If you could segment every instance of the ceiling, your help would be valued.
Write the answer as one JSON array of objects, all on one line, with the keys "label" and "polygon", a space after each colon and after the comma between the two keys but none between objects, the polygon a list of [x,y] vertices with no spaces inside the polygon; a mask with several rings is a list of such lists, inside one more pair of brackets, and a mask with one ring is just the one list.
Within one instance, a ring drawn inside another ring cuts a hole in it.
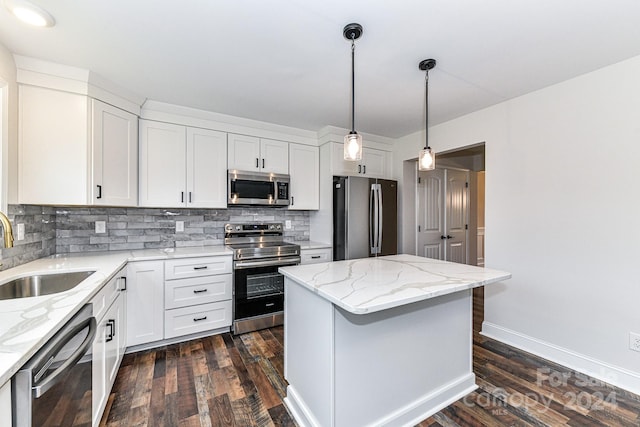
[{"label": "ceiling", "polygon": [[424,73],[417,68],[421,60],[434,57],[439,64],[430,73],[430,126],[640,54],[640,0],[350,0],[204,0],[178,1],[156,0],[32,0],[53,15],[58,24],[48,29],[29,28],[13,19],[5,9],[0,7],[0,42],[15,53],[91,70],[111,81],[149,99],[315,131],[327,125],[347,128],[350,124],[350,43],[342,37],[343,26],[354,21],[364,26],[364,34],[356,43],[356,130],[394,138],[416,132],[424,127]]}]

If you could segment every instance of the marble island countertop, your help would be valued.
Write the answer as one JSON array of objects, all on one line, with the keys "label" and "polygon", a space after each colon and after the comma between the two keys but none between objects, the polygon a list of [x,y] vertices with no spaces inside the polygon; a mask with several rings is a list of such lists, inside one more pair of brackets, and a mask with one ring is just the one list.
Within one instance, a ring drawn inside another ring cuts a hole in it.
[{"label": "marble island countertop", "polygon": [[501,271],[409,255],[395,255],[389,256],[286,267],[278,269],[281,273],[347,311],[356,314],[367,314],[488,284],[508,279],[512,274]]},{"label": "marble island countertop", "polygon": [[0,386],[7,382],[20,367],[68,320],[104,286],[127,262],[134,261],[160,260],[206,256],[232,255],[232,251],[223,246],[211,246],[207,247],[181,248],[166,250],[160,249],[56,255],[38,260],[0,272],[0,284],[16,278],[37,274],[48,274],[75,271],[96,271],[92,275],[70,290],[56,294],[34,297],[0,300]]}]

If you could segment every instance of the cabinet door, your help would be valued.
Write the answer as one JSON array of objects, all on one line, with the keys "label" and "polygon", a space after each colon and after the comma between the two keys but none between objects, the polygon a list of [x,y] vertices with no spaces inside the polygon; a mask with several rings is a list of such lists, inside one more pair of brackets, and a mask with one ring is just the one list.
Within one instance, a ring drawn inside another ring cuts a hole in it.
[{"label": "cabinet door", "polygon": [[124,342],[125,338],[121,327],[124,323],[124,296],[120,294],[110,307],[103,318],[97,319],[98,325],[96,336],[92,350],[93,359],[92,364],[92,415],[93,421],[92,425],[98,426],[110,392],[115,380],[123,355]]},{"label": "cabinet door", "polygon": [[367,148],[363,148],[362,173],[365,176],[375,178],[388,178],[388,172],[387,167],[388,163],[387,158],[389,154],[385,151]]},{"label": "cabinet door", "polygon": [[319,148],[315,147],[291,143],[289,147],[290,194],[289,210],[315,210],[319,209]]},{"label": "cabinet door", "polygon": [[265,139],[260,139],[260,150],[261,156],[260,167],[262,172],[282,174],[289,174],[289,143],[281,141]]},{"label": "cabinet door", "polygon": [[232,170],[249,171],[261,171],[260,140],[259,138],[249,136],[233,134],[228,134],[228,169]]},{"label": "cabinet door", "polygon": [[22,204],[75,205],[84,205],[88,204],[89,162],[88,142],[89,134],[88,121],[89,104],[86,96],[31,86],[20,85],[19,91],[18,189],[18,202]]},{"label": "cabinet door", "polygon": [[140,120],[140,189],[139,193],[140,199],[140,206],[157,207],[186,207],[186,130],[184,126],[144,120]]},{"label": "cabinet door", "polygon": [[11,394],[11,381],[7,381],[5,384],[0,387],[0,427],[10,427],[12,424],[12,417]]},{"label": "cabinet door", "polygon": [[187,206],[202,208],[227,208],[227,133],[195,128],[187,128]]},{"label": "cabinet door", "polygon": [[163,339],[164,325],[164,276],[163,271],[164,263],[160,261],[149,261],[147,262],[130,262],[127,267],[127,290],[126,343],[128,347],[151,342]]},{"label": "cabinet door", "polygon": [[92,167],[91,203],[98,205],[125,206],[136,206],[138,201],[138,119],[135,115],[97,100],[91,100],[92,112]]}]

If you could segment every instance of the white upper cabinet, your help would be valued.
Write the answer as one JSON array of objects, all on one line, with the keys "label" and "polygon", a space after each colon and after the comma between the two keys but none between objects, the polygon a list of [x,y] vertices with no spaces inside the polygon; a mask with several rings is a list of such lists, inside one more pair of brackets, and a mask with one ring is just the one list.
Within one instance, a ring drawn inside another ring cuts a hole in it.
[{"label": "white upper cabinet", "polygon": [[234,170],[262,172],[270,173],[289,174],[289,144],[286,142],[234,134],[228,134],[228,168]]},{"label": "white upper cabinet", "polygon": [[374,178],[390,178],[390,172],[389,167],[390,161],[389,157],[390,153],[386,151],[363,147],[363,153],[361,161],[348,161],[344,160],[343,148],[343,144],[332,142],[332,171],[334,175],[358,176],[362,176]]},{"label": "white upper cabinet", "polygon": [[187,128],[187,206],[199,208],[227,208],[227,133],[197,128]]},{"label": "white upper cabinet", "polygon": [[24,204],[97,205],[133,206],[137,205],[137,116],[83,95],[27,85],[19,85],[19,95],[18,202]]},{"label": "white upper cabinet", "polygon": [[319,210],[319,147],[290,143],[289,148],[290,195],[289,210]]},{"label": "white upper cabinet", "polygon": [[138,119],[135,115],[97,100],[91,100],[93,127],[92,125],[93,169],[92,199],[94,204],[100,205],[123,206],[136,206],[138,198]]},{"label": "white upper cabinet", "polygon": [[140,119],[140,206],[157,207],[181,207],[226,208],[226,150],[226,133]]}]

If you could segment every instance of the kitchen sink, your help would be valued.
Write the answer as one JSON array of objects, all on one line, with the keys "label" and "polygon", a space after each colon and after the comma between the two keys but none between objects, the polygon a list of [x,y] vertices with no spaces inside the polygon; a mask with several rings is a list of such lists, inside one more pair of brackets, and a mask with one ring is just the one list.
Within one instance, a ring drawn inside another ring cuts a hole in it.
[{"label": "kitchen sink", "polygon": [[72,289],[96,271],[77,271],[75,272],[70,272],[47,274],[41,274],[17,278],[4,283],[0,284],[0,300],[9,299],[30,297],[54,294]]}]

